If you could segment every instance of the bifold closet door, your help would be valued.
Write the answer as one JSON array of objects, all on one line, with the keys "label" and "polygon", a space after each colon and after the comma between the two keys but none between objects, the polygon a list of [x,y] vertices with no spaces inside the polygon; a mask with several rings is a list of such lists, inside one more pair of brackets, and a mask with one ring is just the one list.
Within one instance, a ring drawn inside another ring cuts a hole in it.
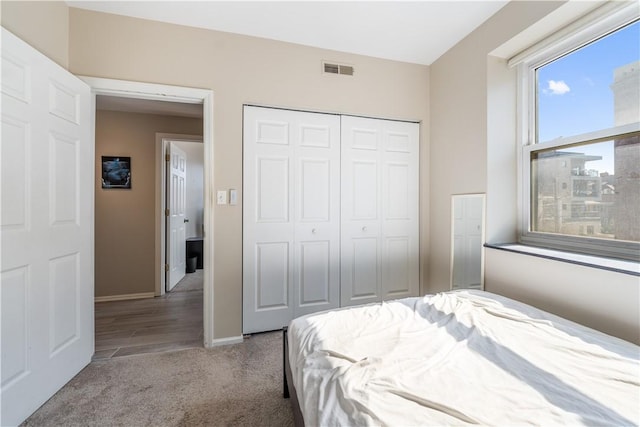
[{"label": "bifold closet door", "polygon": [[342,116],[341,131],[341,305],[345,306],[418,295],[419,282],[418,158],[419,124],[348,116]]},{"label": "bifold closet door", "polygon": [[340,186],[340,116],[245,106],[244,111],[243,253],[243,334],[278,329],[286,325],[296,316],[339,306]]}]

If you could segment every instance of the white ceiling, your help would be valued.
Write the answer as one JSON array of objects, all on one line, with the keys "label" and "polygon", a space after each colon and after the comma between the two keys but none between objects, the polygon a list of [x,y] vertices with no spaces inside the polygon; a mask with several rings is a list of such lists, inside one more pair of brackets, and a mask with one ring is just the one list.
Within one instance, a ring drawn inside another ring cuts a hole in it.
[{"label": "white ceiling", "polygon": [[509,0],[434,1],[231,1],[83,1],[67,0],[68,4],[72,7],[247,35],[387,59],[429,65],[505,5]]}]

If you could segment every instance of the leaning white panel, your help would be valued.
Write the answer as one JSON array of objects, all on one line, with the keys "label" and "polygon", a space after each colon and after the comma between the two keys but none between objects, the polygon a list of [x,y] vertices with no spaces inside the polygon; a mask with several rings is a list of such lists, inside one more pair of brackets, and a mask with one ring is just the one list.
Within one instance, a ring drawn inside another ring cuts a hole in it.
[{"label": "leaning white panel", "polygon": [[2,196],[0,223],[3,231],[8,230],[28,230],[28,218],[27,214],[30,196],[29,178],[31,171],[29,160],[30,154],[30,129],[27,123],[2,115],[2,143],[0,147],[1,166],[0,171],[0,189]]},{"label": "leaning white panel", "polygon": [[49,332],[50,357],[54,356],[60,351],[78,338],[79,322],[78,312],[79,290],[79,255],[75,253],[51,259],[49,263]]},{"label": "leaning white panel", "polygon": [[79,207],[77,202],[81,199],[79,194],[80,185],[78,176],[79,172],[79,140],[56,133],[50,133],[50,167],[49,174],[50,196],[50,221],[51,225],[71,224],[77,224]]},{"label": "leaning white panel", "polygon": [[28,359],[29,333],[27,312],[29,293],[29,270],[27,266],[23,266],[11,270],[3,271],[0,275],[1,326],[1,368],[1,388],[3,392],[29,373]]}]

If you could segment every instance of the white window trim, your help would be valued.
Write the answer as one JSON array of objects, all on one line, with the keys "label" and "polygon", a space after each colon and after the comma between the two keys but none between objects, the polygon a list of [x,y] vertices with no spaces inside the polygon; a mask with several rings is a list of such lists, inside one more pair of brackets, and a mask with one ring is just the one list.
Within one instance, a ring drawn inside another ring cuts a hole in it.
[{"label": "white window trim", "polygon": [[532,152],[573,144],[587,140],[608,140],[640,130],[640,124],[636,123],[610,128],[575,136],[557,139],[536,144],[536,114],[537,108],[535,104],[537,85],[535,70],[539,67],[596,40],[604,35],[626,26],[640,17],[640,9],[637,2],[610,2],[586,15],[553,35],[539,42],[515,56],[508,61],[509,66],[517,66],[518,75],[517,84],[517,128],[518,148],[517,152],[518,172],[517,182],[518,194],[518,238],[520,243],[527,245],[549,247],[563,251],[586,253],[599,256],[631,259],[637,261],[640,254],[640,242],[613,241],[580,236],[570,236],[531,231],[530,158]]}]

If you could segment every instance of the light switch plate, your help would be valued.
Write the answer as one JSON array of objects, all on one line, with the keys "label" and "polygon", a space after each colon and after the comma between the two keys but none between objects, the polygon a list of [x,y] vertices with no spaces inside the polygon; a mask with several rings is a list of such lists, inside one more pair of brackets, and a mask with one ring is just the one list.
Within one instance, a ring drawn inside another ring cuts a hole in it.
[{"label": "light switch plate", "polygon": [[227,203],[227,191],[223,190],[218,190],[217,193],[217,204],[220,205],[226,205]]},{"label": "light switch plate", "polygon": [[233,189],[230,189],[229,192],[229,204],[232,205],[237,205],[237,190]]}]

